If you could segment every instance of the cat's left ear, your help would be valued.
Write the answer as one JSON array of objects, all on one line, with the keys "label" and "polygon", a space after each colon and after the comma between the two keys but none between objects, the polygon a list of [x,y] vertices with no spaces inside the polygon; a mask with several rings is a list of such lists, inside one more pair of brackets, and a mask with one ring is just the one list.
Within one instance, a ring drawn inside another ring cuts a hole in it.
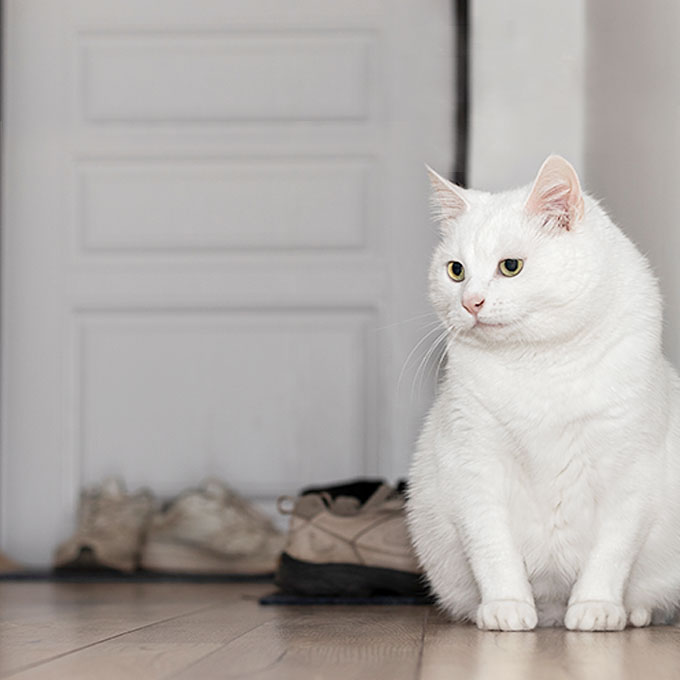
[{"label": "cat's left ear", "polygon": [[470,207],[464,195],[464,190],[441,176],[426,165],[427,170],[432,189],[432,204],[434,211],[434,217],[438,222],[442,223],[455,220]]},{"label": "cat's left ear", "polygon": [[584,216],[584,200],[577,174],[572,165],[562,157],[555,155],[550,155],[541,167],[532,187],[525,205],[525,210],[530,215],[539,215],[544,217],[544,224],[552,224],[570,231]]}]

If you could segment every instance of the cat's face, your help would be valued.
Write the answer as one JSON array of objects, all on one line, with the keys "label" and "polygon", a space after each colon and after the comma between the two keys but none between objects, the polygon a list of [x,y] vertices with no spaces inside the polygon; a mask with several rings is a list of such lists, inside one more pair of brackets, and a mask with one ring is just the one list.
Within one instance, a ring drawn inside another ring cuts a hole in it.
[{"label": "cat's face", "polygon": [[596,239],[591,238],[584,217],[584,200],[574,169],[563,159],[551,156],[543,166],[533,186],[499,195],[460,189],[433,173],[434,200],[442,227],[442,238],[433,257],[430,273],[430,299],[441,320],[451,332],[476,342],[534,342],[553,341],[578,331],[590,322],[595,311],[593,302],[599,283],[599,262],[602,256]]}]

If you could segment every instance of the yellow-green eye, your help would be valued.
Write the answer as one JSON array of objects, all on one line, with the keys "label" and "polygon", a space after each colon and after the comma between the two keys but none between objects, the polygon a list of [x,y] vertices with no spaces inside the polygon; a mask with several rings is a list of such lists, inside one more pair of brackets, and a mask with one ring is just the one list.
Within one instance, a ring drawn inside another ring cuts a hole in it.
[{"label": "yellow-green eye", "polygon": [[447,264],[447,272],[449,277],[453,280],[458,282],[464,280],[465,276],[465,272],[462,263],[455,261],[449,261]]},{"label": "yellow-green eye", "polygon": [[504,259],[499,264],[499,270],[504,276],[509,277],[513,277],[520,273],[523,267],[523,260],[519,259]]}]

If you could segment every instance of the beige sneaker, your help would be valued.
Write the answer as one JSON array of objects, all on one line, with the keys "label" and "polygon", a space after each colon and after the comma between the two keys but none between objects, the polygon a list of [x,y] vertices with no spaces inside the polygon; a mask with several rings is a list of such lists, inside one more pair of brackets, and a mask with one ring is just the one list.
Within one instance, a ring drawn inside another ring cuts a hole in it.
[{"label": "beige sneaker", "polygon": [[366,486],[365,482],[305,492],[296,499],[282,497],[279,502],[280,511],[291,516],[289,535],[276,575],[276,581],[283,591],[305,595],[341,595],[366,596],[378,593],[388,593],[406,595],[421,595],[427,591],[411,545],[405,522],[403,494],[386,484],[374,483],[373,492],[362,505],[360,497],[337,493],[338,488],[351,491],[352,487]]},{"label": "beige sneaker", "polygon": [[142,567],[151,571],[166,572],[228,574],[272,574],[286,539],[263,514],[239,495],[216,480],[207,480],[201,489],[185,492],[153,517],[142,556]]},{"label": "beige sneaker", "polygon": [[17,572],[23,570],[23,566],[11,559],[1,552],[0,553],[0,573],[4,573]]},{"label": "beige sneaker", "polygon": [[53,565],[58,568],[108,568],[130,573],[137,568],[141,547],[154,505],[154,498],[148,490],[141,490],[134,494],[127,494],[121,480],[110,478],[100,485],[82,492],[78,513],[78,523],[76,533],[57,548]]}]

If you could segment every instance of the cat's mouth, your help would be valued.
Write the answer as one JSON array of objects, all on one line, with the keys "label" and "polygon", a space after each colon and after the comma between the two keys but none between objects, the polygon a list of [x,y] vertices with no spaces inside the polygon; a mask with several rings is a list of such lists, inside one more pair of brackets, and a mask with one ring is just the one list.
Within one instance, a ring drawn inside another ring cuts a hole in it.
[{"label": "cat's mouth", "polygon": [[473,328],[477,327],[488,328],[500,328],[505,326],[506,324],[498,322],[490,322],[477,319],[473,327]]}]

